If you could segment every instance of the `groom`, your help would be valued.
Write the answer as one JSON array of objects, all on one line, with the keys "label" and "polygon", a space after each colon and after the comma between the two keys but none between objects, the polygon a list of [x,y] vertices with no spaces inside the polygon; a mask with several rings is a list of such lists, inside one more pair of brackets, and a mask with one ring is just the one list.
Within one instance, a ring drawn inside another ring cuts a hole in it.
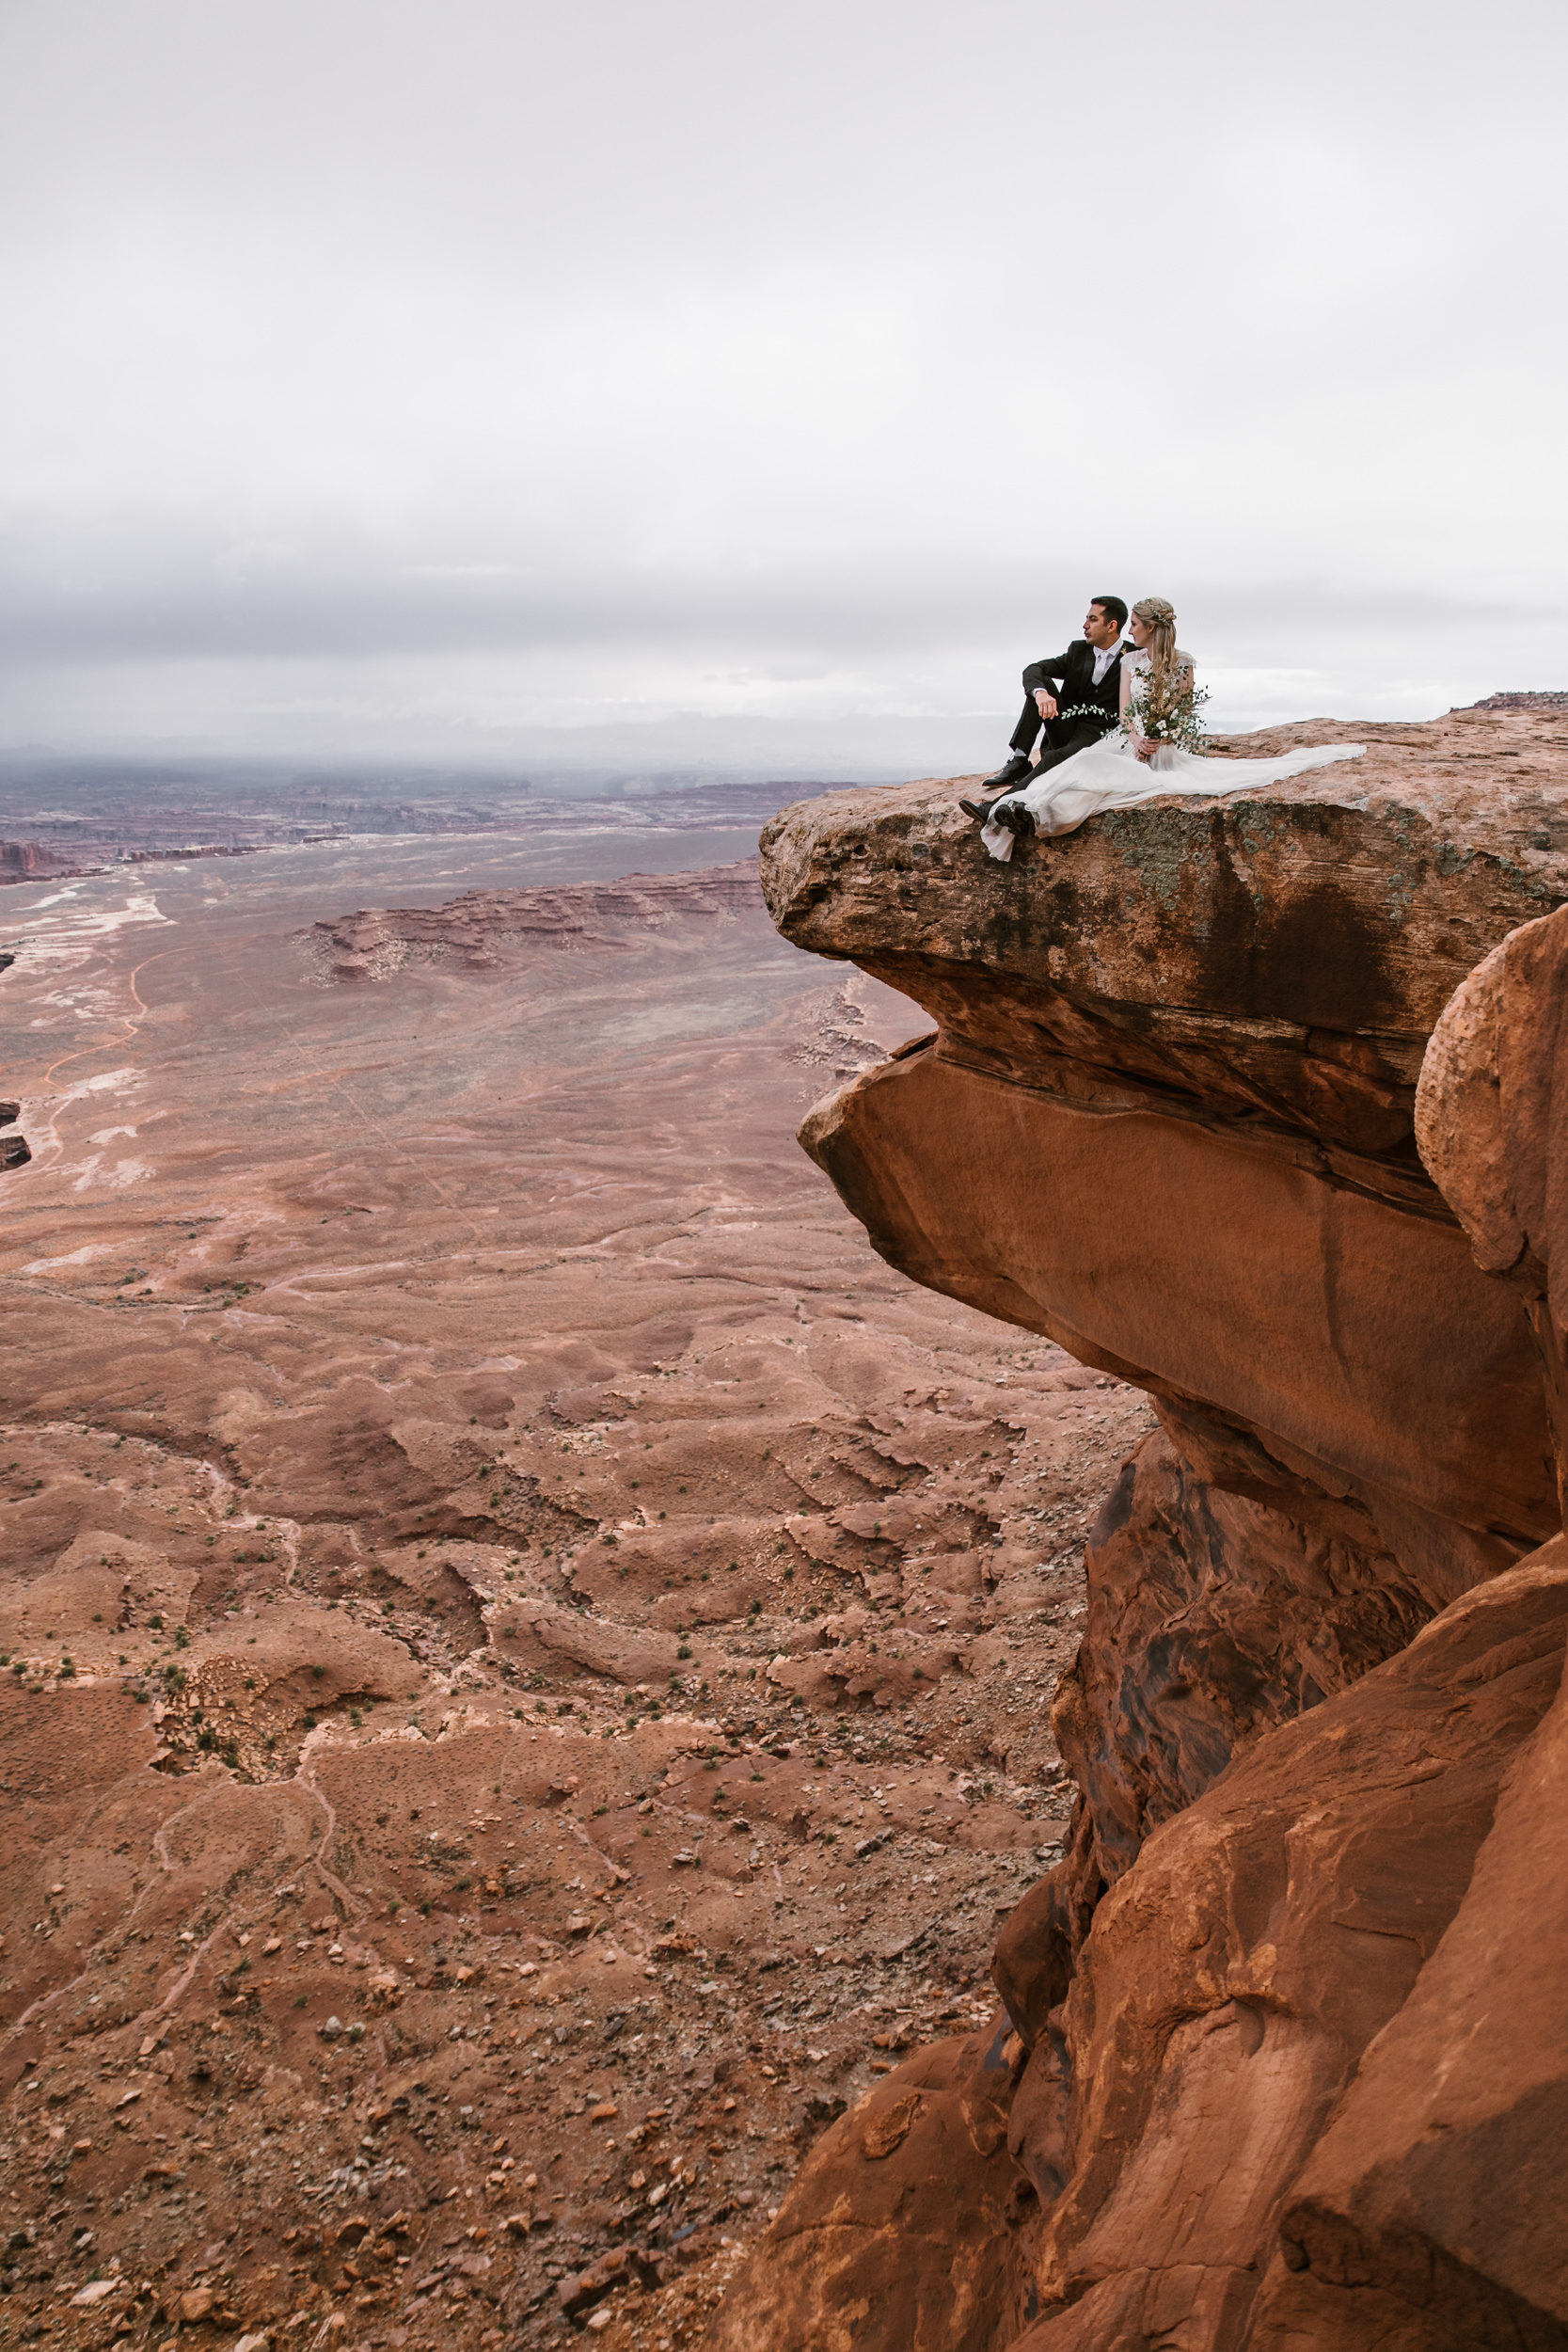
[{"label": "groom", "polygon": [[[1081,639],[1073,642],[1063,655],[1032,662],[1022,672],[1025,700],[1021,719],[1009,741],[1013,755],[998,772],[985,781],[983,801],[959,801],[965,812],[983,823],[990,820],[995,803],[1101,739],[1118,723],[1122,631],[1129,611],[1120,597],[1106,596],[1090,600]],[[1043,728],[1044,746],[1037,765],[1032,764],[1030,755]]]}]

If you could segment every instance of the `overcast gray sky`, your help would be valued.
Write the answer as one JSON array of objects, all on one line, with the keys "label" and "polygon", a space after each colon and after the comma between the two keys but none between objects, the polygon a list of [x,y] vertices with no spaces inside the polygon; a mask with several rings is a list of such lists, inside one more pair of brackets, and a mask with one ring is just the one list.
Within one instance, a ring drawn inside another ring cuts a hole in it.
[{"label": "overcast gray sky", "polygon": [[1428,713],[1499,687],[1564,685],[1562,123],[1567,10],[1372,0],[1081,8],[1018,0],[0,0],[0,743],[501,749],[518,729],[708,715],[785,722],[877,713],[1012,718],[1021,661],[1066,642],[1093,589],[1169,596],[1225,720]]}]

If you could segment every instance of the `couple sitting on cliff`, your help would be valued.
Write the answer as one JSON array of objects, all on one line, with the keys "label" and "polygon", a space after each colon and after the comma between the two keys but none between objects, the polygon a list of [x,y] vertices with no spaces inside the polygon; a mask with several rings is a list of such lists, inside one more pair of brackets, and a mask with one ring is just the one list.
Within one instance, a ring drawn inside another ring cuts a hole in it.
[{"label": "couple sitting on cliff", "polygon": [[1082,636],[1061,656],[1030,663],[1022,675],[1027,699],[1010,741],[1011,757],[984,787],[993,798],[959,803],[982,826],[982,838],[993,858],[1008,860],[1017,837],[1067,834],[1094,814],[1171,794],[1212,796],[1279,780],[1331,762],[1362,755],[1363,744],[1309,747],[1275,758],[1226,761],[1222,770],[1201,753],[1200,702],[1191,658],[1177,647],[1175,610],[1164,598],[1148,597],[1129,608],[1118,596],[1096,596],[1089,604]]}]

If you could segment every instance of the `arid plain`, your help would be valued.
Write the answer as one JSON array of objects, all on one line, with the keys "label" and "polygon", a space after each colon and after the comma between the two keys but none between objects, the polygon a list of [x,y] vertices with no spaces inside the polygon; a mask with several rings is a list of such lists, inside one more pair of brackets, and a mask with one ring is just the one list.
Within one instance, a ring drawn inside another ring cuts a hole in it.
[{"label": "arid plain", "polygon": [[689,2343],[823,2125],[915,2044],[1000,2018],[986,1970],[999,1920],[1056,1854],[1069,1806],[1047,1711],[1082,1613],[1082,1537],[1125,1452],[1153,1424],[1144,1396],[892,1272],[793,1139],[812,1102],[930,1023],[890,988],[778,939],[754,881],[758,804],[622,834],[587,815],[483,841],[366,841],[131,868],[0,893],[5,1073],[33,1159],[4,1173],[0,1766],[11,1831],[4,1899],[0,2331],[14,2342],[493,2347],[589,2325],[607,2346]]}]

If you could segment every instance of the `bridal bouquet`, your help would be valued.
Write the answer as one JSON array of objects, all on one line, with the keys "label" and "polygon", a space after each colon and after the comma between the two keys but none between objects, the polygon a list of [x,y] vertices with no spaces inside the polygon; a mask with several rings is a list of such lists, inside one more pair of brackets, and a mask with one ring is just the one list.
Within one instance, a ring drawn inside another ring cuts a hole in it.
[{"label": "bridal bouquet", "polygon": [[1202,754],[1207,739],[1200,716],[1201,707],[1210,699],[1209,691],[1196,686],[1194,670],[1185,666],[1166,672],[1148,671],[1140,675],[1122,720],[1123,732],[1131,738],[1140,737],[1158,745],[1169,744],[1193,754]]}]

